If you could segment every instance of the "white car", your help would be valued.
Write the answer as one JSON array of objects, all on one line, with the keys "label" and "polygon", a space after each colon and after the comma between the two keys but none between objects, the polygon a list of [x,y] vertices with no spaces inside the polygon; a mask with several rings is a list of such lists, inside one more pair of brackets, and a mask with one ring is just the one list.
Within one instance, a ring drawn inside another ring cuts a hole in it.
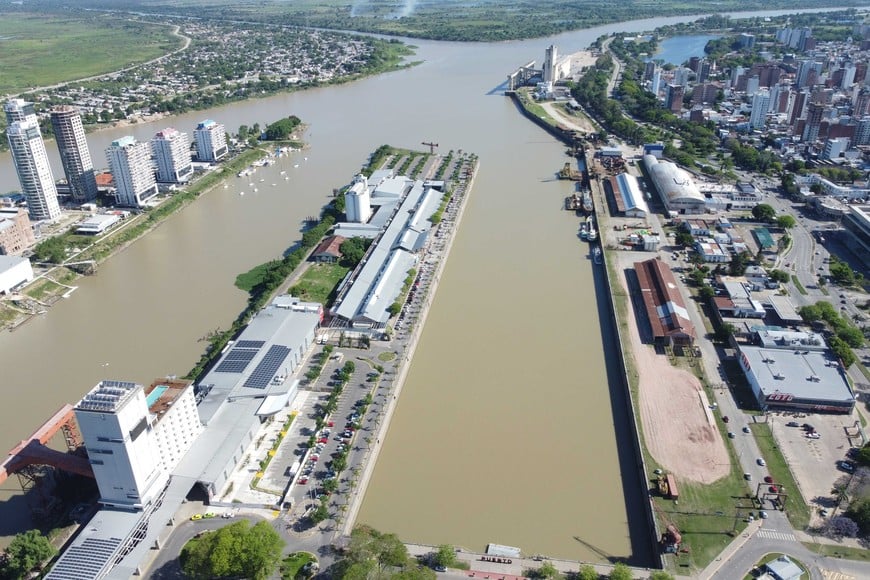
[{"label": "white car", "polygon": [[756,461],[759,466],[766,466],[766,463],[764,459],[762,458],[758,458]]}]

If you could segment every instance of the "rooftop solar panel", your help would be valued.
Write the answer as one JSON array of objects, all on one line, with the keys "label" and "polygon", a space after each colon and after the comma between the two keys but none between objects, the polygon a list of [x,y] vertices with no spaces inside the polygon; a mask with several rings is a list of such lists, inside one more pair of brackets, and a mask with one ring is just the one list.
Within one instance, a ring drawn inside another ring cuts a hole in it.
[{"label": "rooftop solar panel", "polygon": [[215,372],[226,373],[242,373],[250,363],[250,360],[224,360],[215,368]]},{"label": "rooftop solar panel", "polygon": [[265,345],[266,341],[258,340],[240,340],[235,343],[235,347],[240,348],[249,348],[258,349]]},{"label": "rooftop solar panel", "polygon": [[282,345],[272,345],[265,356],[256,367],[244,384],[245,387],[262,389],[267,387],[292,349]]},{"label": "rooftop solar panel", "polygon": [[259,350],[242,349],[234,348],[227,354],[224,360],[230,360],[251,361],[255,357]]}]

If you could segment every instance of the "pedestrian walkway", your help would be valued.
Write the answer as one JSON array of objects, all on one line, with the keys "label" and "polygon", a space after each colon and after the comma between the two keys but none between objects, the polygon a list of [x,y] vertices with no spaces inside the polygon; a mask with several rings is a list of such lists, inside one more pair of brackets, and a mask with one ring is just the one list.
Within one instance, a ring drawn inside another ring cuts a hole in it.
[{"label": "pedestrian walkway", "polygon": [[773,530],[760,529],[756,535],[761,538],[772,539],[784,541],[791,541],[796,542],[798,541],[794,534],[785,532],[781,532]]}]

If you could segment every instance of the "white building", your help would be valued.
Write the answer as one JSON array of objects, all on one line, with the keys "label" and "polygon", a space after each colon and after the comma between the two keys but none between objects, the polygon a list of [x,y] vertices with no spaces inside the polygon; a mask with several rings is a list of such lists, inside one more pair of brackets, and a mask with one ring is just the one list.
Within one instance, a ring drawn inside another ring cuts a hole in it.
[{"label": "white building", "polygon": [[652,154],[643,156],[643,162],[651,179],[663,202],[668,210],[687,214],[702,213],[706,211],[706,198],[699,190],[690,174],[673,163],[666,161],[658,161]]},{"label": "white building", "polygon": [[112,142],[106,153],[116,190],[116,197],[118,205],[130,207],[141,207],[144,201],[157,194],[158,190],[151,160],[151,149],[148,143],[137,142],[133,136],[127,136]]},{"label": "white building", "polygon": [[828,139],[825,143],[823,152],[820,157],[825,160],[829,160],[838,158],[848,150],[850,142],[849,138],[845,137]]},{"label": "white building", "polygon": [[752,100],[752,105],[750,117],[750,128],[759,130],[763,129],[765,125],[766,116],[770,107],[771,97],[770,93],[766,88],[755,93]]},{"label": "white building", "polygon": [[21,284],[31,281],[34,276],[30,261],[28,258],[12,256],[0,255],[0,294],[8,294],[12,289]]},{"label": "white building", "polygon": [[188,134],[172,128],[168,128],[157,133],[151,141],[152,148],[157,168],[157,181],[163,183],[180,183],[187,182],[191,177],[193,170],[190,153],[190,140]]},{"label": "white building", "polygon": [[146,400],[159,453],[162,468],[167,472],[171,472],[190,448],[203,429],[198,413],[192,384],[188,381],[168,378],[156,381],[145,389]]},{"label": "white building", "polygon": [[224,125],[217,123],[212,120],[208,119],[199,123],[194,132],[198,161],[218,161],[227,154],[228,150]]},{"label": "white building", "polygon": [[144,388],[136,383],[119,381],[101,381],[78,404],[75,409],[76,418],[100,492],[100,502],[106,505],[133,510],[142,510],[155,498],[168,481],[169,473],[163,469],[157,440],[151,424]]},{"label": "white building", "polygon": [[367,223],[371,216],[371,195],[366,177],[361,174],[355,177],[351,185],[345,192],[345,211],[348,222],[359,223]]},{"label": "white building", "polygon": [[73,200],[79,203],[87,202],[96,198],[97,194],[97,188],[94,169],[86,140],[85,133],[80,114],[73,106],[60,106],[53,109],[51,113],[51,120],[53,131],[61,160]]},{"label": "white building", "polygon": [[31,103],[19,98],[11,99],[4,104],[4,109],[8,126],[15,122],[27,120],[30,116],[36,120],[36,116],[33,103]]},{"label": "white building", "polygon": [[[26,198],[30,217],[33,221],[44,220],[56,220],[61,214],[54,178],[51,170],[37,119],[34,115],[11,123],[7,129],[7,136],[13,160],[22,190]],[[7,118],[10,113],[7,107]]]}]

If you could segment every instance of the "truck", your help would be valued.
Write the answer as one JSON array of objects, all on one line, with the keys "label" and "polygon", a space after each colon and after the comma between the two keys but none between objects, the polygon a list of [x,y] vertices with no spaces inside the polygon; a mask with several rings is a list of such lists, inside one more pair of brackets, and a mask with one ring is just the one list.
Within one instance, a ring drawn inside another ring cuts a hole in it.
[{"label": "truck", "polygon": [[299,472],[301,468],[302,464],[300,460],[297,460],[290,466],[287,469],[286,475],[291,479],[295,477]]}]

